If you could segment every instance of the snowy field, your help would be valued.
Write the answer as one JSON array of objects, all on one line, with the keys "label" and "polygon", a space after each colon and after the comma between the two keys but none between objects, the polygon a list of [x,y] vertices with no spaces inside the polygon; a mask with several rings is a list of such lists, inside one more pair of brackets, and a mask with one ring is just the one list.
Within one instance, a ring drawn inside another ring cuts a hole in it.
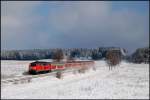
[{"label": "snowy field", "polygon": [[[83,74],[75,73],[77,74],[69,73],[65,74],[62,79],[56,79],[58,78],[48,76],[46,77],[34,79],[29,83],[20,84],[14,85],[9,85],[1,86],[1,98],[4,99],[149,99],[149,65],[147,64],[131,64],[124,62],[121,63],[121,65],[110,71],[104,61],[96,61],[95,64],[97,69],[95,72],[94,70],[90,70],[87,72]],[[28,67],[28,63],[31,61],[1,61],[1,69],[2,75],[7,76],[13,74],[14,76],[18,75],[22,75],[22,72],[26,71]],[[10,67],[10,70],[6,69]]]}]

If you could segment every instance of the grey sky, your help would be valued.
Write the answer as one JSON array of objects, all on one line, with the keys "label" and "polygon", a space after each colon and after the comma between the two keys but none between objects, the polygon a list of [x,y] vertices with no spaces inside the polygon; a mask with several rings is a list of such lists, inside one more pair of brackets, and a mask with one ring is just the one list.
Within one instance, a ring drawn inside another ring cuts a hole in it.
[{"label": "grey sky", "polygon": [[148,11],[149,6],[148,2],[126,2],[128,1],[123,2],[119,2],[111,1],[113,2],[99,1],[89,1],[83,2],[79,1],[75,2],[71,1],[60,2],[56,1],[51,2],[45,1],[46,2],[36,1],[18,1],[10,2],[12,1],[4,2],[4,0],[1,4],[2,8],[1,13],[1,22],[2,20],[1,27],[2,31],[1,32],[1,49],[23,49],[46,48],[72,48],[76,47],[91,48],[103,46],[114,46],[121,47],[125,48],[131,52],[137,48],[149,46],[149,9]]}]

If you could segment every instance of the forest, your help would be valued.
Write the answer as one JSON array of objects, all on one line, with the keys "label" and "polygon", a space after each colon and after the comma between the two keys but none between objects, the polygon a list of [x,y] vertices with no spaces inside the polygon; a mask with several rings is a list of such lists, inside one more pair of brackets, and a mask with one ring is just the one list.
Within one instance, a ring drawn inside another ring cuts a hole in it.
[{"label": "forest", "polygon": [[[52,59],[54,56],[56,51],[60,50],[63,54],[65,57],[76,58],[84,59],[97,60],[105,59],[107,51],[110,50],[115,49],[120,50],[122,49],[124,53],[128,54],[127,53],[127,50],[123,48],[117,47],[99,47],[97,48],[76,48],[64,49],[60,48],[50,49],[40,49],[24,50],[2,50],[1,53],[1,60],[31,60],[48,59]],[[138,48],[133,54],[124,56],[125,55],[122,55],[122,59],[126,60],[130,62],[139,63],[143,63],[141,62],[148,63],[149,61],[149,47],[144,47],[146,48]]]}]

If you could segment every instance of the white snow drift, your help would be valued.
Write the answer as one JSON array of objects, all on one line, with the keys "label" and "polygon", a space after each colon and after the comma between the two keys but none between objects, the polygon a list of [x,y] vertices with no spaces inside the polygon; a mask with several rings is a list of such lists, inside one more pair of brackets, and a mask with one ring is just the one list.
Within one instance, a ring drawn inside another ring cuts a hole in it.
[{"label": "white snow drift", "polygon": [[[85,98],[94,99],[144,99],[148,99],[149,97],[149,65],[147,64],[131,64],[124,62],[123,62],[118,66],[112,70],[109,70],[107,66],[104,61],[96,61],[95,63],[97,67],[97,71],[91,70],[90,70],[84,74],[78,74],[80,73],[75,74],[69,73],[64,75],[62,79],[56,79],[58,78],[48,76],[46,77],[34,79],[29,83],[20,84],[14,85],[8,85],[2,86],[1,91],[2,100],[3,99],[52,99],[61,99],[59,98],[66,99],[87,99]],[[21,73],[25,70],[26,70],[27,65],[23,65],[23,63],[27,64],[29,62],[19,61],[7,61],[7,64],[2,61],[1,65],[2,69],[3,72],[5,68],[10,68],[10,71],[6,71],[7,73],[11,73],[12,75],[13,67],[17,68],[15,74]],[[10,66],[8,67],[7,65],[11,65],[11,68]]]}]

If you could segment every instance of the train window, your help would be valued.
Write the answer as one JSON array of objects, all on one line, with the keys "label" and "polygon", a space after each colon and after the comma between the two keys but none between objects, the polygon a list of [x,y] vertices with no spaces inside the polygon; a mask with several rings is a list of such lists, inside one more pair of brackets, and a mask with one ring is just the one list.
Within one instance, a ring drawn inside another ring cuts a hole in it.
[{"label": "train window", "polygon": [[68,63],[67,65],[66,63],[66,67],[69,67]]},{"label": "train window", "polygon": [[31,63],[31,66],[36,66],[36,64],[35,63]]},{"label": "train window", "polygon": [[43,66],[46,66],[48,64],[43,64]]}]

